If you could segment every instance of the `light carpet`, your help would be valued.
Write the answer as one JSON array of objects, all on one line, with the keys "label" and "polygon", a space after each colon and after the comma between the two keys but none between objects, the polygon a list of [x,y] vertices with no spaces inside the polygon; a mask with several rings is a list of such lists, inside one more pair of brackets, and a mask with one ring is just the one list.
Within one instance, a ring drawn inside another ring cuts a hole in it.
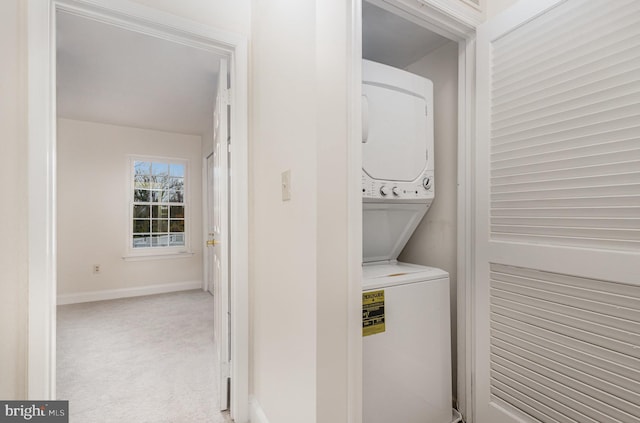
[{"label": "light carpet", "polygon": [[200,290],[62,306],[58,306],[57,335],[57,397],[69,401],[70,423],[126,423],[130,422],[169,423],[231,423],[228,413],[219,413],[218,407],[217,376],[215,366],[216,356],[213,338],[213,296]]}]

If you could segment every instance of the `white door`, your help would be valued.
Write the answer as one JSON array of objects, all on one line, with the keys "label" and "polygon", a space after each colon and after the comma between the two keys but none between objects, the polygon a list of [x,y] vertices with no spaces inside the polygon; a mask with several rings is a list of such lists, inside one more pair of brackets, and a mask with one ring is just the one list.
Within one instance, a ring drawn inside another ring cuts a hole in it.
[{"label": "white door", "polygon": [[640,422],[640,0],[530,0],[522,1],[478,29],[478,103],[476,277],[476,342],[475,423],[536,422]]},{"label": "white door", "polygon": [[210,270],[213,280],[213,292],[215,300],[214,327],[214,337],[217,350],[219,374],[219,402],[221,410],[229,409],[230,360],[230,326],[231,322],[229,302],[230,297],[229,274],[229,195],[228,191],[229,183],[228,152],[229,140],[228,121],[229,109],[227,75],[227,60],[221,60],[220,65],[218,83],[218,93],[216,99],[214,114],[214,142],[213,153],[207,161],[209,185],[213,188],[209,196],[212,200],[209,204],[209,214],[208,218],[210,223],[209,238],[207,244],[210,257]]}]

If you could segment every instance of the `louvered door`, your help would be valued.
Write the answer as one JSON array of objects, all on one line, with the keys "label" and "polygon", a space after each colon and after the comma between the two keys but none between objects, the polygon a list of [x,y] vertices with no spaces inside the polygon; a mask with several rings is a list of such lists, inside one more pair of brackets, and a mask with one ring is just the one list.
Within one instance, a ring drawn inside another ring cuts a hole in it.
[{"label": "louvered door", "polygon": [[640,0],[532,0],[522,1],[478,29],[478,98],[476,278],[475,329],[476,350],[475,419],[477,423],[529,422],[628,423],[640,421]]}]

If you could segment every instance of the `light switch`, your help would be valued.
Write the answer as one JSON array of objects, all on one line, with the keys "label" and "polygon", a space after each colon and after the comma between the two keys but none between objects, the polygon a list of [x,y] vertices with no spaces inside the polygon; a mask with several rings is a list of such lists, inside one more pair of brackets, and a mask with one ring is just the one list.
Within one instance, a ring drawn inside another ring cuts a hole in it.
[{"label": "light switch", "polygon": [[283,174],[281,175],[282,179],[281,186],[282,184],[282,201],[289,201],[291,198],[291,174],[290,170],[287,170],[281,173]]}]

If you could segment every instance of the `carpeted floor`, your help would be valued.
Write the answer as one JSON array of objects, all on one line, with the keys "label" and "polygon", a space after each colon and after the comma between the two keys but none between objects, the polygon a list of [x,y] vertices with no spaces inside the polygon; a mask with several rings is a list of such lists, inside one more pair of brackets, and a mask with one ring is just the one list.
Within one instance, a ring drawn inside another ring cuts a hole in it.
[{"label": "carpeted floor", "polygon": [[59,306],[57,326],[57,393],[59,399],[69,400],[70,423],[231,423],[227,413],[219,413],[215,368],[216,355],[213,340],[213,296],[200,290],[98,302]]}]

